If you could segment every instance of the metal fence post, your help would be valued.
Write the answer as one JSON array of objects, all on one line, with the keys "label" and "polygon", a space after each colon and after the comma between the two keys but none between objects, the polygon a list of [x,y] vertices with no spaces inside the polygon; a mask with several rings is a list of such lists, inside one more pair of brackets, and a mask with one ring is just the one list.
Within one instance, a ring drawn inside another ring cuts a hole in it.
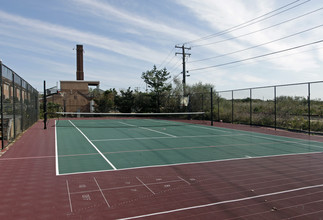
[{"label": "metal fence post", "polygon": [[210,92],[211,100],[211,126],[213,126],[213,88],[211,88],[211,94]]},{"label": "metal fence post", "polygon": [[44,123],[44,129],[47,129],[47,105],[46,90],[46,82],[44,79],[44,88],[43,103],[43,107]]},{"label": "metal fence post", "polygon": [[21,81],[20,86],[20,106],[21,114],[20,112],[21,116],[21,131],[25,130],[24,129],[24,124],[23,109],[23,97],[22,99],[23,91],[22,93],[23,87],[23,81],[21,78],[20,83]]},{"label": "metal fence post", "polygon": [[15,107],[16,103],[15,99],[16,95],[15,80],[15,75],[13,71],[12,72],[12,80],[13,92],[12,96],[13,94],[13,107],[12,111],[13,115],[13,120],[14,136],[14,140],[16,137],[16,114]]},{"label": "metal fence post", "polygon": [[202,113],[204,110],[204,93],[202,93]]},{"label": "metal fence post", "polygon": [[308,133],[310,136],[311,130],[311,100],[310,96],[311,98],[310,89],[311,91],[310,83],[308,83]]},{"label": "metal fence post", "polygon": [[217,111],[218,115],[218,120],[220,123],[220,97],[218,92],[217,102],[218,100],[217,104],[218,102],[218,113]]},{"label": "metal fence post", "polygon": [[252,89],[250,89],[250,125],[252,125]]},{"label": "metal fence post", "polygon": [[234,91],[232,89],[232,117],[231,121],[232,125],[234,121],[234,93],[233,95]]},{"label": "metal fence post", "polygon": [[277,125],[277,99],[276,86],[274,86],[274,118],[275,116],[274,125],[276,131]]}]

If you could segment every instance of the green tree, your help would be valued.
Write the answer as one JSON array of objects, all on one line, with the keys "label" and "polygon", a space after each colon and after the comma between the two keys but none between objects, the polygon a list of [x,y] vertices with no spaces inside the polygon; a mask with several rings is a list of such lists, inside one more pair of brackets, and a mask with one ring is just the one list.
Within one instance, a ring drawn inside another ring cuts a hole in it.
[{"label": "green tree", "polygon": [[216,99],[216,95],[215,90],[213,85],[208,83],[203,84],[202,82],[199,82],[192,85],[190,85],[186,86],[186,90],[188,95],[189,95],[189,110],[192,111],[206,111],[210,109],[211,101],[211,96],[210,91],[211,93],[211,88],[213,88],[213,101],[217,100]]},{"label": "green tree", "polygon": [[115,105],[115,98],[117,95],[117,91],[114,89],[111,89],[107,90],[101,95],[95,98],[94,99],[96,105],[95,107],[95,111],[98,112],[109,112],[114,109]]},{"label": "green tree", "polygon": [[130,87],[125,91],[124,90],[120,90],[121,95],[117,96],[116,95],[115,103],[117,107],[118,110],[123,113],[128,113],[132,112],[132,109],[134,104],[134,100],[135,98],[133,92]]},{"label": "green tree", "polygon": [[134,104],[133,111],[136,112],[143,113],[147,112],[151,112],[155,110],[155,106],[152,102],[152,94],[150,93],[136,92],[134,95],[135,99],[134,100]]},{"label": "green tree", "polygon": [[161,101],[161,97],[171,90],[171,84],[166,84],[166,81],[171,78],[170,73],[171,72],[168,72],[166,68],[165,68],[161,70],[157,70],[157,67],[154,65],[153,69],[145,72],[143,72],[141,77],[148,86],[148,87],[154,95],[152,97],[153,101],[155,101],[157,105],[157,112],[160,112]]}]

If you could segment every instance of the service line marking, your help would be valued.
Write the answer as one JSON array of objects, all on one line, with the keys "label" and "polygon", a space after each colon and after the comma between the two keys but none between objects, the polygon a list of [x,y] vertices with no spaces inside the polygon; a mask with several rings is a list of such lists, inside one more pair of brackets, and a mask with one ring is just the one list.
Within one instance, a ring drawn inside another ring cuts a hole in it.
[{"label": "service line marking", "polygon": [[151,190],[148,186],[137,177],[136,177],[138,181],[140,181],[151,193],[155,195],[155,192]]},{"label": "service line marking", "polygon": [[[209,134],[211,135],[207,135],[187,136],[179,136],[171,137],[173,136],[163,137],[147,137],[131,138],[127,138],[109,139],[100,139],[90,140],[93,142],[98,142],[103,141],[101,142],[110,141],[126,141],[141,140],[145,140],[162,139],[170,139],[174,138],[178,139],[182,138],[184,139],[191,138],[195,138],[212,137],[223,137],[228,136],[232,137],[232,134],[218,135],[220,134]],[[245,136],[248,134],[236,134],[238,135],[233,135],[236,136]]]},{"label": "service line marking", "polygon": [[[144,127],[138,127],[138,128],[151,131],[165,135],[172,137],[178,137],[167,133],[155,130]],[[122,122],[118,122],[120,123],[128,126],[135,127],[137,126],[130,124]]]},{"label": "service line marking", "polygon": [[292,143],[302,145],[308,147],[312,147],[321,148],[322,150],[323,146],[313,145],[310,143],[303,143],[295,141],[281,140],[273,138],[260,136],[258,135],[252,135],[252,134],[249,136],[253,137],[260,138],[268,140],[274,140],[275,142],[282,143]]},{"label": "service line marking", "polygon": [[[268,158],[283,157],[289,156],[306,155],[318,154],[322,154],[321,150],[320,152],[310,152],[302,153],[286,154],[274,155],[260,156],[248,158],[244,157],[238,158],[233,158],[225,159],[213,160],[194,162],[175,163],[171,164],[155,165],[143,166],[135,167],[121,168],[116,171],[129,170],[144,169],[148,168],[165,167],[177,166],[188,165],[200,164],[211,163],[219,163],[227,161],[249,160],[256,159]],[[69,175],[73,175],[89,173],[93,173],[110,172],[112,171],[115,172],[114,170],[98,170],[94,171],[86,171],[82,172],[66,173],[60,174],[60,176]]]},{"label": "service line marking", "polygon": [[104,198],[105,202],[110,209],[110,205],[107,200],[102,191],[102,190],[99,185],[95,177],[93,177],[94,180],[99,189],[99,191],[100,191],[103,198]]},{"label": "service line marking", "polygon": [[[164,120],[163,123],[165,123],[165,122],[171,125],[177,126],[178,125],[188,126],[200,128],[204,129],[208,129],[209,130],[222,132],[226,133],[229,131],[225,131],[216,127],[212,127],[200,125],[201,126],[197,125],[196,125],[188,123],[180,123],[182,124],[177,123],[173,123],[170,121]],[[150,120],[156,122],[161,123],[160,121],[156,120]]]}]

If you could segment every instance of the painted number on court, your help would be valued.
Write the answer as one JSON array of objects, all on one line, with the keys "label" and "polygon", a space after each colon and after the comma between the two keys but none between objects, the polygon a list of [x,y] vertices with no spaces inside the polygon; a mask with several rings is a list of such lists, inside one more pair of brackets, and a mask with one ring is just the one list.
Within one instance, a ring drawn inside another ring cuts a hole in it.
[{"label": "painted number on court", "polygon": [[87,201],[91,200],[91,198],[89,194],[83,194],[82,197],[82,199]]}]

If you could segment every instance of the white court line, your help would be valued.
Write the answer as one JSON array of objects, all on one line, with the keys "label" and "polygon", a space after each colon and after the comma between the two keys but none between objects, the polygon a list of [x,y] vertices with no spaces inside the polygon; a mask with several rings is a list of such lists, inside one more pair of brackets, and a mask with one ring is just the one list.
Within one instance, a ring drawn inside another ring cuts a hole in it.
[{"label": "white court line", "polygon": [[[147,130],[162,134],[172,137],[176,137],[176,136],[166,133],[162,132],[147,128],[143,127],[138,127],[138,128]],[[128,126],[135,127],[137,126],[130,124],[122,122],[118,122],[120,123]]]},{"label": "white court line", "polygon": [[66,180],[67,188],[68,195],[70,208],[71,212],[73,212],[72,203],[70,194],[68,180]]},{"label": "white court line", "polygon": [[294,139],[302,141],[308,141],[317,143],[322,144],[323,142],[315,140],[306,139],[295,137],[291,137],[279,135],[269,134],[258,132],[252,131],[248,131],[240,130],[235,128],[231,128],[219,127],[220,128],[231,131],[231,133],[233,129],[233,131],[237,131],[241,133],[248,134],[250,135],[250,133],[253,134],[257,134],[267,136],[271,136],[283,138],[290,139]]},{"label": "white court line", "polygon": [[56,176],[59,175],[59,171],[58,160],[58,156],[57,141],[57,132],[56,119],[55,122],[55,158],[56,156],[55,160],[55,164]]},{"label": "white court line", "polygon": [[[229,131],[224,131],[215,127],[211,127],[200,125],[200,126],[188,123],[183,123],[183,125],[194,127],[196,127],[204,129],[212,130],[214,131],[225,132],[225,133]],[[164,123],[165,122],[171,125],[180,125],[182,124],[174,123],[170,123],[173,121],[169,121],[166,120],[162,122]],[[162,123],[161,121],[159,121],[151,119],[151,121],[158,122],[158,123]],[[148,118],[147,120],[149,120]]]},{"label": "white court line", "polygon": [[[196,162],[176,163],[172,164],[158,165],[145,166],[139,167],[121,168],[117,170],[116,171],[133,170],[138,169],[152,168],[167,167],[175,166],[188,165],[200,164],[209,163],[214,163],[230,161],[257,159],[267,158],[271,158],[287,156],[307,155],[316,154],[322,154],[322,152],[308,152],[306,153],[287,154],[275,155],[263,156],[248,158],[244,157],[240,158],[235,158],[216,160],[204,161]],[[82,172],[68,173],[60,174],[60,176],[71,175],[81,174],[92,173],[111,172],[111,171],[116,172],[114,171],[116,170],[98,170],[94,171],[88,171]]]},{"label": "white court line", "polygon": [[74,123],[73,123],[69,120],[70,123],[79,131],[92,146],[93,147],[94,147],[99,154],[105,159],[114,170],[118,170],[117,169],[102,153],[89,139],[79,128],[74,125]]},{"label": "white court line", "polygon": [[323,184],[319,184],[321,185],[316,185],[298,188],[287,190],[276,192],[259,195],[253,196],[237,199],[223,201],[212,203],[195,206],[188,207],[171,210],[153,213],[137,216],[122,218],[124,220],[135,219],[147,217],[160,215],[178,212],[207,207],[214,206],[222,204],[226,204],[231,203],[243,201],[250,200],[263,197],[271,196],[288,193],[298,191],[310,189],[314,188],[318,188],[323,187]]},{"label": "white court line", "polygon": [[[150,137],[132,138],[128,138],[110,139],[104,139],[90,140],[93,142],[98,142],[103,141],[101,142],[108,141],[117,141],[140,140],[144,140],[161,139],[170,139],[174,138],[178,139],[183,138],[194,138],[211,137],[219,137],[232,136],[232,134],[218,135],[220,134],[215,134],[213,135],[206,135],[188,136],[184,136],[166,137]],[[238,135],[233,135],[236,136],[243,136],[248,134],[236,134]]]},{"label": "white court line", "polygon": [[[162,148],[150,149],[146,149],[130,150],[126,150],[114,151],[102,152],[105,154],[114,154],[125,153],[142,152],[146,152],[163,151],[182,150],[190,149],[194,149],[213,148],[229,147],[233,147],[242,146],[240,147],[249,146],[256,146],[260,144],[263,145],[270,145],[274,144],[272,142],[268,142],[268,143],[263,142],[263,143],[243,144],[237,144],[219,145],[215,145],[201,146],[181,147]],[[87,154],[83,154],[65,155],[61,155],[58,157],[72,157],[83,156],[96,155],[99,153],[89,153]]]},{"label": "white court line", "polygon": [[[279,143],[292,143],[302,145],[304,145],[308,147],[312,147],[323,148],[323,146],[319,146],[306,143],[303,143],[295,141],[281,140],[273,138],[268,137],[264,137],[256,135],[249,135],[252,137],[260,138],[269,140],[273,140]],[[288,139],[290,139],[289,137]]]},{"label": "white court line", "polygon": [[136,177],[138,181],[140,181],[151,193],[155,195],[155,192],[151,190],[148,186],[137,177]]},{"label": "white court line", "polygon": [[110,204],[108,202],[101,189],[95,177],[93,177],[94,181],[95,181],[97,186],[98,186],[99,190],[101,193],[101,194],[105,201],[108,207],[110,208]]},{"label": "white court line", "polygon": [[[103,152],[103,154],[114,154],[127,153],[142,152],[146,152],[165,151],[179,150],[194,149],[218,148],[227,147],[241,147],[248,146],[248,147],[261,145],[263,147],[266,145],[272,145],[277,143],[275,142],[261,142],[257,143],[253,143],[237,144],[230,144],[214,145],[200,146],[180,147],[157,148],[153,149],[149,149],[127,150],[111,151]],[[58,157],[74,157],[81,156],[96,155],[99,153],[89,153],[87,154],[83,154],[65,155],[61,155]],[[285,141],[284,143],[295,143],[293,142]],[[251,157],[249,158],[253,157],[248,155],[243,155],[246,157]]]}]

